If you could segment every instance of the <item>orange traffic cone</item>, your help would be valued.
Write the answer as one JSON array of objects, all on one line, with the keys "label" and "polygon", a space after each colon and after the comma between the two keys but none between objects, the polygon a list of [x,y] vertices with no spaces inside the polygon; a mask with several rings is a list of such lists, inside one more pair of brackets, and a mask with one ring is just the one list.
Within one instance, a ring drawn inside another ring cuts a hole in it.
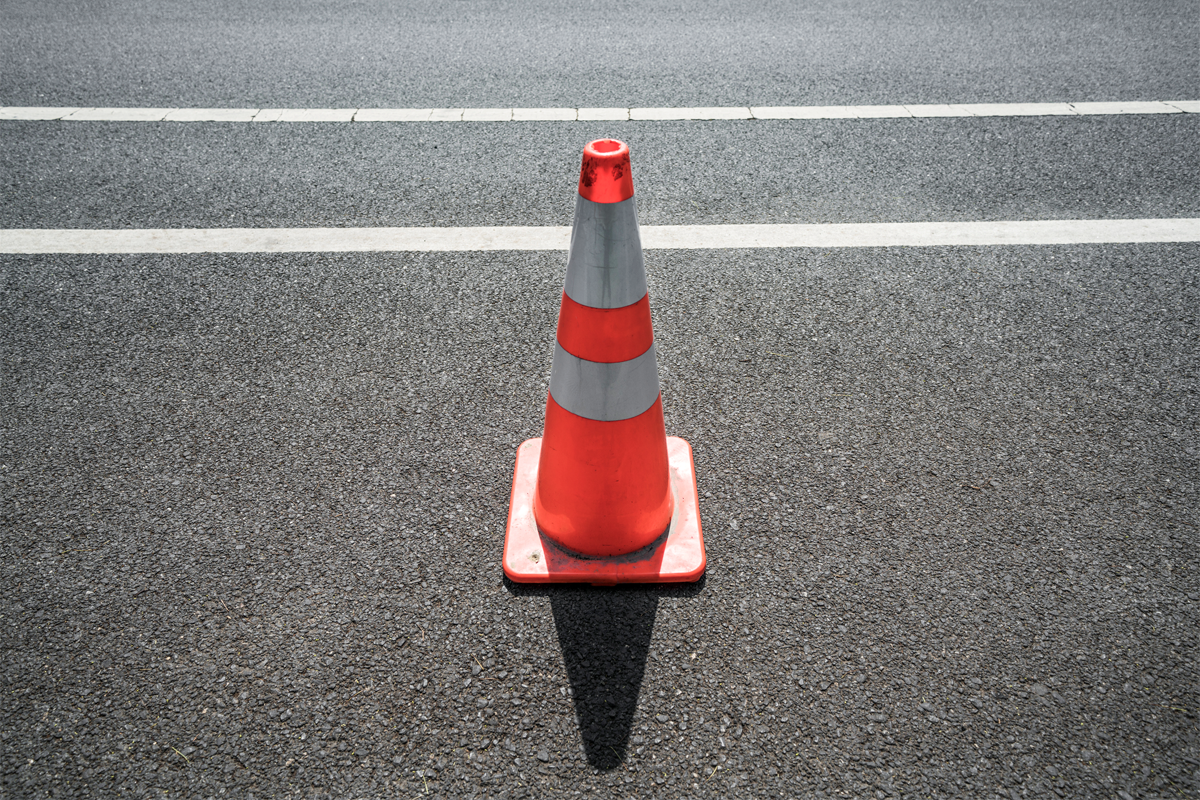
[{"label": "orange traffic cone", "polygon": [[683,582],[697,580],[706,568],[691,447],[682,438],[666,437],[649,304],[636,215],[628,146],[615,140],[597,140],[585,146],[545,418],[544,436],[526,441],[518,449],[504,553],[504,573],[515,582],[582,582],[603,585],[632,582]]}]

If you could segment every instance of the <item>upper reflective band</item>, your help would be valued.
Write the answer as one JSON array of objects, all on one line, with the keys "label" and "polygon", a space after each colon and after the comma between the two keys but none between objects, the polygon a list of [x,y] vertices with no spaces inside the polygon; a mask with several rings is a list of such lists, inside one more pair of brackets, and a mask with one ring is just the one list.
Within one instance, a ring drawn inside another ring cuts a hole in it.
[{"label": "upper reflective band", "polygon": [[576,303],[595,308],[619,308],[635,303],[647,293],[644,265],[633,197],[617,203],[595,203],[577,194],[577,200],[564,291]]},{"label": "upper reflective band", "polygon": [[592,362],[573,356],[556,343],[552,366],[550,394],[561,407],[579,416],[598,421],[617,421],[635,417],[649,409],[660,393],[655,350],[653,344],[645,353],[631,360],[613,363]]}]

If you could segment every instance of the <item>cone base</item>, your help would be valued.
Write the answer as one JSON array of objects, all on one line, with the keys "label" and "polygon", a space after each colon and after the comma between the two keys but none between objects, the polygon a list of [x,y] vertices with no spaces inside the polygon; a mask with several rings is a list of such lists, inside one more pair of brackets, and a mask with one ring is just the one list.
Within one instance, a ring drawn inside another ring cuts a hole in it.
[{"label": "cone base", "polygon": [[584,558],[567,552],[538,530],[533,515],[533,500],[542,441],[540,437],[525,441],[518,449],[503,556],[504,574],[516,583],[587,583],[602,586],[630,583],[695,582],[705,572],[706,560],[698,508],[698,497],[691,447],[684,439],[667,437],[670,478],[675,510],[667,533],[643,550],[621,556]]}]

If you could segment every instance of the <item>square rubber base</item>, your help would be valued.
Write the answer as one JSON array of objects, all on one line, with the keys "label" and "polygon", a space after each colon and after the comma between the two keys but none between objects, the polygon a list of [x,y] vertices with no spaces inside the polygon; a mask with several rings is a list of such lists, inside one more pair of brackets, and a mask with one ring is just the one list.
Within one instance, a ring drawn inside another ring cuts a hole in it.
[{"label": "square rubber base", "polygon": [[674,512],[668,532],[654,544],[633,554],[610,557],[580,558],[566,552],[537,530],[532,509],[542,438],[527,439],[518,449],[504,549],[503,569],[508,578],[517,583],[589,583],[595,585],[613,585],[621,583],[694,582],[705,572],[706,560],[701,529],[694,467],[690,445],[681,438],[667,437],[671,487],[674,497]]}]

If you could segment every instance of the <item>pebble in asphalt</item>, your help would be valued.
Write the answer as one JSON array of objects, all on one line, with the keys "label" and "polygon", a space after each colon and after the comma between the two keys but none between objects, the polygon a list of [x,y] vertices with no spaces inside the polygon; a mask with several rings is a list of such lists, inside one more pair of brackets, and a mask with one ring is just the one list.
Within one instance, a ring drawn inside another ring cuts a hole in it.
[{"label": "pebble in asphalt", "polygon": [[660,252],[647,253],[668,429],[694,445],[710,571],[692,587],[530,588],[504,583],[499,561],[515,445],[540,431],[562,268],[562,254],[444,254],[6,257],[3,262],[2,523],[0,785],[7,796],[432,796],[518,798],[581,792],[606,796],[1147,797],[1197,792],[1197,310],[1196,245],[919,250]]}]

